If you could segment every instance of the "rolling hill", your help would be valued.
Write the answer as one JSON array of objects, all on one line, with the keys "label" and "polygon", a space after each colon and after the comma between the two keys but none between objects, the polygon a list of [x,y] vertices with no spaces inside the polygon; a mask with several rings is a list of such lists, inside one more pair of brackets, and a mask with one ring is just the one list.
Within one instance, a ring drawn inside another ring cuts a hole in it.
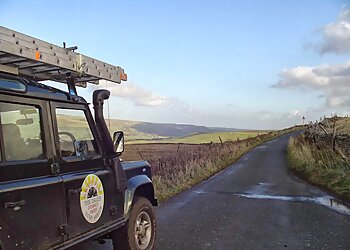
[{"label": "rolling hill", "polygon": [[110,123],[107,119],[107,125],[111,124],[110,125],[110,131],[115,131],[120,130],[124,131],[126,141],[146,140],[158,140],[176,138],[181,138],[197,134],[204,134],[220,132],[231,132],[244,131],[239,129],[231,128],[212,128],[204,126],[191,125],[185,124],[163,123],[158,123],[144,122],[124,120],[112,119],[111,118]]},{"label": "rolling hill", "polygon": [[162,123],[141,122],[136,124],[131,127],[143,133],[151,134],[156,135],[163,137],[183,137],[195,134],[202,133],[226,132],[230,132],[239,131],[238,129],[232,128],[212,128],[204,126],[190,125],[184,124]]},{"label": "rolling hill", "polygon": [[[106,120],[106,122],[111,134],[116,131],[123,131],[125,135],[125,141],[128,143],[146,143],[150,142],[175,143],[204,143],[212,141],[217,141],[219,136],[223,141],[239,138],[245,138],[261,132],[257,131],[250,131],[242,129],[213,127],[200,126],[184,124],[164,123],[156,123],[135,121],[114,119]],[[59,115],[58,118],[63,124],[68,124],[71,130],[74,126],[78,133],[82,130],[84,119],[81,117],[75,117],[67,115]]]}]

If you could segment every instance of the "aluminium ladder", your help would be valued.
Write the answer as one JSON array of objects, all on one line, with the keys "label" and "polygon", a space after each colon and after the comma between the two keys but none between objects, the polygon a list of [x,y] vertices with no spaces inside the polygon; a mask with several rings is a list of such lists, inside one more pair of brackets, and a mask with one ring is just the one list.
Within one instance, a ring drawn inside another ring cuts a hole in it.
[{"label": "aluminium ladder", "polygon": [[99,80],[106,80],[116,83],[120,83],[127,80],[127,75],[121,67],[112,65],[84,55],[76,52],[77,46],[66,48],[64,43],[64,48],[32,37],[1,26],[0,27],[0,71],[27,77],[37,81],[42,81],[49,80],[58,82],[67,83],[70,89],[73,87],[76,95],[75,86],[86,87],[88,83],[99,84]]}]

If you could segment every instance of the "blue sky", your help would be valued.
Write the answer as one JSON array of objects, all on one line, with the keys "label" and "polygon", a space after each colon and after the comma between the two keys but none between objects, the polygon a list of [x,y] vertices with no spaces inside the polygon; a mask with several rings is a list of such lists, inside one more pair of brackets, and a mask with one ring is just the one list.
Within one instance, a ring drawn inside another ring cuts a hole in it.
[{"label": "blue sky", "polygon": [[[314,87],[309,77],[296,79],[294,74],[299,74],[300,68],[292,70],[297,67],[318,67],[322,65],[343,65],[348,59],[350,47],[343,50],[331,49],[322,52],[322,46],[333,36],[328,34],[325,27],[340,20],[341,13],[347,12],[347,1],[323,0],[291,1],[161,1],[37,1],[4,0],[0,1],[0,24],[4,26],[59,45],[64,41],[70,46],[78,44],[79,52],[125,68],[129,79],[123,86],[112,87],[112,83],[106,84],[114,94],[110,101],[112,118],[160,122],[170,122],[216,126],[263,129],[268,128],[279,128],[300,123],[303,115],[310,121],[331,113],[346,114],[350,111],[350,102],[331,87]],[[80,94],[90,101],[93,88],[79,89]]]}]

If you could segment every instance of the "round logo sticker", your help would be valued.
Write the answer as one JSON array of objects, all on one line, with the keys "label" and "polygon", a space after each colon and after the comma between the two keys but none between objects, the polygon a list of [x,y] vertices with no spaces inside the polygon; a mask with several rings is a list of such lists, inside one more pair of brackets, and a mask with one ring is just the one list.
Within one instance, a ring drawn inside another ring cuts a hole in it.
[{"label": "round logo sticker", "polygon": [[96,223],[102,215],[104,204],[104,192],[102,183],[98,176],[94,175],[95,174],[90,174],[85,178],[81,188],[82,190],[80,194],[80,204],[82,213],[85,219],[90,223]]}]

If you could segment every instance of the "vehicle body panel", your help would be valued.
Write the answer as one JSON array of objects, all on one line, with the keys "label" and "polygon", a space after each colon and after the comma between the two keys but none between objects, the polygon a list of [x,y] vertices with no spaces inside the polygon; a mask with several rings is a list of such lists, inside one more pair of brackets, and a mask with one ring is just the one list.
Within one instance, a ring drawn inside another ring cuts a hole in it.
[{"label": "vehicle body panel", "polygon": [[[53,161],[54,153],[51,142],[51,131],[48,123],[41,122],[42,141],[44,146],[44,159],[38,160],[31,160],[9,161],[4,160],[0,162],[0,221],[5,224],[0,225],[11,230],[6,237],[14,237],[9,243],[13,248],[16,244],[30,248],[38,249],[62,242],[63,238],[59,233],[59,226],[65,223],[64,204],[64,196],[63,181],[60,176],[53,176],[51,172],[51,164]],[[23,97],[10,96],[0,93],[0,103],[11,103],[21,105],[32,105],[40,110],[40,118],[42,121],[47,120],[49,116],[46,103],[39,100],[35,100]],[[4,147],[3,136],[0,139],[0,144],[2,151],[2,156]],[[1,238],[4,245],[3,235],[6,231],[1,229]],[[33,227],[37,233],[33,235]],[[11,247],[7,244],[6,247]]]},{"label": "vehicle body panel", "polygon": [[[110,167],[106,165],[102,154],[103,150],[97,140],[98,136],[97,132],[94,126],[93,120],[87,105],[72,104],[66,103],[50,102],[53,125],[53,129],[55,136],[57,160],[60,167],[60,172],[64,182],[64,187],[65,191],[68,231],[69,238],[73,238],[81,234],[97,228],[103,226],[105,223],[116,220],[123,216],[123,209],[121,209],[123,205],[123,198],[122,194],[115,192],[114,185],[114,176]],[[69,157],[62,157],[58,148],[58,142],[59,138],[58,133],[56,111],[57,108],[63,108],[69,110],[79,110],[84,111],[91,130],[93,135],[96,140],[99,150],[99,154],[86,157],[73,156]],[[96,223],[90,223],[84,218],[82,208],[80,202],[80,190],[87,175],[97,175],[102,183],[102,188],[104,192],[104,202],[102,214]]]}]

